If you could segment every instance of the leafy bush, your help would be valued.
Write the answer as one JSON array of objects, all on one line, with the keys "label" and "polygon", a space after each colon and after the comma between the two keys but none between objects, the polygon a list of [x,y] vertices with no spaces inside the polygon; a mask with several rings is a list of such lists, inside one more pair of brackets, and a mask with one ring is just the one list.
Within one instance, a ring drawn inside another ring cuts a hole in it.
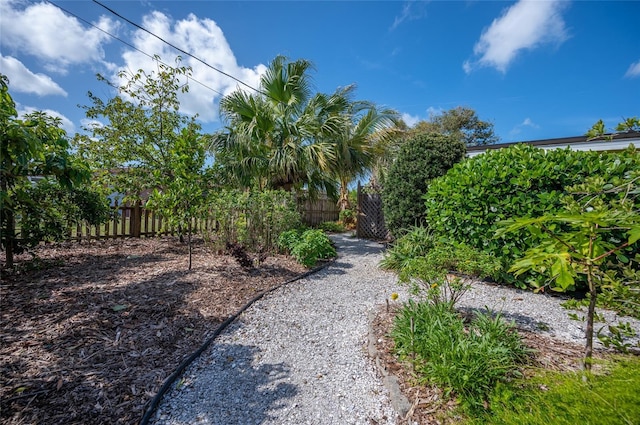
[{"label": "leafy bush", "polygon": [[[455,165],[444,177],[432,181],[425,197],[426,220],[437,235],[445,235],[459,242],[464,242],[477,249],[493,254],[501,260],[506,269],[529,248],[537,244],[540,238],[524,229],[506,235],[501,239],[494,238],[500,220],[518,217],[535,217],[559,211],[568,186],[580,184],[589,176],[600,176],[606,183],[616,186],[634,169],[640,169],[640,156],[631,148],[621,153],[609,153],[556,150],[545,151],[528,145],[517,145],[513,147],[490,151]],[[513,282],[513,277],[503,274],[502,279]],[[604,196],[613,197],[620,196],[612,193]]]},{"label": "leafy bush", "polygon": [[528,359],[528,351],[521,342],[520,338],[511,325],[504,322],[499,316],[494,318],[489,314],[477,314],[466,330],[463,319],[447,304],[417,303],[410,301],[396,317],[392,333],[395,343],[395,350],[401,359],[412,360],[420,381],[437,385],[447,392],[460,396],[462,402],[472,408],[479,408],[498,383],[518,374],[517,367]]},{"label": "leafy bush", "polygon": [[340,211],[339,215],[339,219],[342,224],[348,229],[353,229],[356,227],[357,213],[354,208],[351,208]]},{"label": "leafy bush", "polygon": [[251,250],[273,251],[277,250],[277,238],[282,232],[300,227],[301,218],[292,194],[284,191],[257,191],[223,190],[210,194],[208,201],[208,216],[212,218],[216,224],[208,236],[211,241],[221,249],[225,248],[227,244],[240,244]]},{"label": "leafy bush", "polygon": [[341,233],[346,231],[346,230],[345,226],[341,223],[339,222],[327,221],[325,222],[319,223],[318,228],[326,232],[337,233]]},{"label": "leafy bush", "polygon": [[42,180],[35,185],[25,190],[27,198],[37,200],[37,203],[29,203],[19,204],[16,209],[19,226],[19,233],[20,243],[17,252],[35,246],[41,241],[62,241],[70,235],[70,226],[74,224],[86,224],[96,226],[108,221],[112,216],[113,212],[109,205],[108,198],[87,186],[81,186],[70,188],[64,188],[57,182],[50,180]]},{"label": "leafy bush", "polygon": [[444,239],[436,240],[433,233],[425,227],[417,227],[394,242],[394,245],[386,252],[379,266],[384,269],[394,270],[399,273],[400,282],[409,284],[414,293],[426,292],[427,296],[434,302],[454,302],[466,289],[463,279],[452,274],[456,272],[463,275],[481,277],[494,277],[501,268],[500,262],[493,256],[474,249],[465,244],[448,242]]},{"label": "leafy bush", "polygon": [[381,268],[388,270],[400,271],[406,264],[409,260],[426,255],[434,246],[436,242],[432,232],[427,227],[415,227],[409,232],[394,241],[393,245],[384,253],[384,257],[380,263]]},{"label": "leafy bush", "polygon": [[414,226],[425,225],[425,212],[423,206],[422,196],[426,193],[432,179],[443,175],[456,163],[463,159],[466,151],[464,144],[454,136],[447,136],[434,133],[430,134],[419,134],[403,144],[394,163],[391,166],[382,193],[384,216],[387,227],[396,238]]},{"label": "leafy bush", "polygon": [[281,249],[288,251],[297,261],[306,267],[312,267],[316,265],[318,259],[325,259],[335,257],[337,253],[330,240],[322,230],[316,229],[304,230],[292,230],[284,232],[279,236],[278,245]]}]

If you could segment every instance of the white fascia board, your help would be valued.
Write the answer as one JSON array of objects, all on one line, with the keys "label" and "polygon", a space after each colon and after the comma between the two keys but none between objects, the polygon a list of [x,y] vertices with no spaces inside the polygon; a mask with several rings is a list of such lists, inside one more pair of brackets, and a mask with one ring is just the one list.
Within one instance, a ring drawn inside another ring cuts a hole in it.
[{"label": "white fascia board", "polygon": [[[551,144],[547,145],[541,144],[535,145],[536,148],[540,148],[545,150],[558,149],[564,149],[569,148],[576,151],[621,151],[626,149],[631,144],[637,147],[640,147],[640,138],[631,138],[626,139],[607,141],[606,140],[600,141],[581,142],[569,144]],[[480,150],[467,152],[467,157],[473,157],[481,154],[488,150],[494,150],[492,149],[486,149],[484,150]]]}]

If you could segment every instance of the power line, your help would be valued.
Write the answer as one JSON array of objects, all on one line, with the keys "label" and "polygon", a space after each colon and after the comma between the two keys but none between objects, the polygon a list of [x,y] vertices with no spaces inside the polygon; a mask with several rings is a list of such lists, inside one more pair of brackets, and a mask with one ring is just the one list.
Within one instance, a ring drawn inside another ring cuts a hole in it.
[{"label": "power line", "polygon": [[[138,48],[124,40],[95,25],[74,13],[56,4],[50,0],[45,0],[50,4],[56,7],[62,11],[72,16],[90,26],[119,41],[125,45],[146,56],[170,68],[174,69],[176,68],[166,63],[159,59],[159,56],[155,56],[148,53]],[[203,87],[212,91],[221,96],[225,95],[219,91],[196,79],[192,77],[186,77],[189,79],[197,83]]]},{"label": "power line", "polygon": [[186,55],[200,62],[206,66],[228,77],[254,91],[269,97],[272,97],[262,91],[227,73],[213,66],[196,56],[176,46],[138,24],[132,21],[110,8],[96,0],[91,0],[94,2],[116,16],[143,31],[156,38],[169,46]]}]

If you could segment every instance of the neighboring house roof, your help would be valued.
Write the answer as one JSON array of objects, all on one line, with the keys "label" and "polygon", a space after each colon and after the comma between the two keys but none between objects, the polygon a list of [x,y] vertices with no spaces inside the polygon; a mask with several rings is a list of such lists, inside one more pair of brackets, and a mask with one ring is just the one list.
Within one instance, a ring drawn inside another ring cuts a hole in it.
[{"label": "neighboring house roof", "polygon": [[[586,136],[582,136],[559,138],[498,144],[482,146],[467,147],[467,156],[472,157],[483,153],[487,150],[499,149],[523,143],[547,150],[567,148],[580,151],[621,151],[627,148],[631,144],[640,147],[640,132],[631,131],[629,132],[612,134],[606,135],[602,138],[591,140]],[[611,136],[611,140],[607,139]]]}]

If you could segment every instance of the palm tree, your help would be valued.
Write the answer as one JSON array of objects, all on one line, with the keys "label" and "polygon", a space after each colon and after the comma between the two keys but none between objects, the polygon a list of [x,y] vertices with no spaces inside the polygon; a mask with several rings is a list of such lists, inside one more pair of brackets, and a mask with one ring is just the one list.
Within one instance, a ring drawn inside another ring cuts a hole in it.
[{"label": "palm tree", "polygon": [[396,111],[389,109],[381,109],[369,102],[358,101],[350,103],[345,115],[348,119],[343,120],[344,126],[335,140],[334,148],[335,156],[333,167],[333,171],[339,182],[340,188],[340,194],[338,204],[341,210],[350,208],[348,196],[348,184],[356,178],[365,175],[380,156],[385,154],[386,148],[393,139],[397,137],[400,130],[397,126],[401,117]]},{"label": "palm tree", "polygon": [[220,105],[221,114],[227,123],[225,130],[213,136],[213,147],[218,161],[221,161],[237,182],[246,187],[253,185],[263,188],[309,190],[310,194],[323,190],[330,194],[335,191],[335,181],[332,177],[330,165],[335,157],[333,147],[329,141],[343,126],[344,117],[340,113],[346,109],[347,98],[342,89],[331,95],[319,94],[312,95],[309,73],[312,67],[311,63],[305,60],[290,62],[283,56],[278,56],[271,63],[261,78],[257,93],[249,93],[240,89],[222,98]]}]

